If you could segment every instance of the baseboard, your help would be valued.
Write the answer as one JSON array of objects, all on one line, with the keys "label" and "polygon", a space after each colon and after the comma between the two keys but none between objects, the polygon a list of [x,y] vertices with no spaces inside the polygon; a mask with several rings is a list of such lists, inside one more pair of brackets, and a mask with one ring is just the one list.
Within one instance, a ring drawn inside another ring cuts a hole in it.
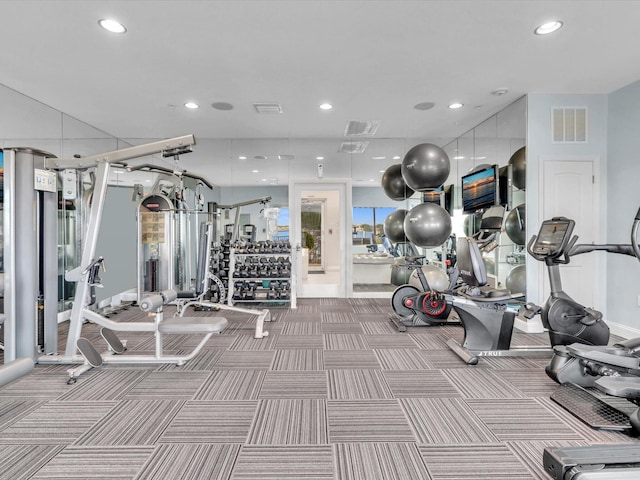
[{"label": "baseboard", "polygon": [[609,326],[611,334],[617,335],[626,339],[640,337],[640,329],[635,328],[625,325],[608,321],[607,320],[607,325]]},{"label": "baseboard", "polygon": [[515,328],[525,333],[544,333],[544,329],[539,315],[531,319],[525,319],[520,317],[516,317],[514,324]]}]

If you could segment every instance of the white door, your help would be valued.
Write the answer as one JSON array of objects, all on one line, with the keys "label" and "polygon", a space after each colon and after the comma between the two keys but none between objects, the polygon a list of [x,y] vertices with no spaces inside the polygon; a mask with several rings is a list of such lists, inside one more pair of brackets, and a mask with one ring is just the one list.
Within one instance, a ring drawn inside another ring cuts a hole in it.
[{"label": "white door", "polygon": [[[544,160],[543,165],[543,176],[542,207],[543,219],[562,216],[575,220],[574,235],[579,235],[578,243],[601,243],[599,228],[599,210],[598,193],[595,187],[595,168],[593,160]],[[598,308],[598,289],[602,288],[599,272],[603,272],[602,266],[601,253],[588,253],[572,257],[570,263],[560,267],[563,289],[567,294],[581,304]],[[548,298],[550,288],[546,270],[541,276],[544,280],[542,299]]]},{"label": "white door", "polygon": [[[294,254],[293,269],[297,297],[335,297],[344,298],[352,296],[352,286],[350,281],[352,273],[351,251],[352,251],[350,230],[351,226],[351,184],[349,179],[299,181],[291,181],[289,188],[289,202],[290,214],[289,218],[290,240]],[[302,245],[301,222],[302,198],[325,198],[325,207],[323,218],[324,268],[323,273],[311,273],[302,278]]]}]

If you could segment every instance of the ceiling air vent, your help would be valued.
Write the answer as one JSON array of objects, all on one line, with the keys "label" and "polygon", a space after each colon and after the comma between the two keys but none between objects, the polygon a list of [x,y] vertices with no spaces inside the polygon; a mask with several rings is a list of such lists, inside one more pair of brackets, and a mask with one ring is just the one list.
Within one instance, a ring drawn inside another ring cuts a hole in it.
[{"label": "ceiling air vent", "polygon": [[279,114],[284,113],[280,104],[274,103],[254,103],[253,105],[257,113],[262,114]]},{"label": "ceiling air vent", "polygon": [[346,126],[344,136],[371,136],[375,134],[377,130],[380,125],[380,121],[349,121]]},{"label": "ceiling air vent", "polygon": [[339,147],[338,152],[343,153],[347,153],[351,154],[355,153],[359,154],[363,153],[368,146],[369,142],[356,142],[358,141],[352,142],[346,141],[341,143]]},{"label": "ceiling air vent", "polygon": [[289,161],[294,160],[294,155],[286,154],[282,155],[278,155],[278,159],[280,160],[284,160]]},{"label": "ceiling air vent", "polygon": [[552,109],[552,139],[554,143],[587,143],[587,107],[560,107]]}]

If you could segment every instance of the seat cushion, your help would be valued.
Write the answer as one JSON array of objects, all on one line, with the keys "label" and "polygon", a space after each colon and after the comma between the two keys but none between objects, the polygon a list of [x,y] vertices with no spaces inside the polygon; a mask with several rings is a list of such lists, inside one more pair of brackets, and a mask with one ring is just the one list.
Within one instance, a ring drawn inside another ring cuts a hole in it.
[{"label": "seat cushion", "polygon": [[171,317],[162,321],[159,326],[159,332],[165,334],[195,334],[218,333],[222,332],[226,327],[228,323],[227,319],[223,317]]}]

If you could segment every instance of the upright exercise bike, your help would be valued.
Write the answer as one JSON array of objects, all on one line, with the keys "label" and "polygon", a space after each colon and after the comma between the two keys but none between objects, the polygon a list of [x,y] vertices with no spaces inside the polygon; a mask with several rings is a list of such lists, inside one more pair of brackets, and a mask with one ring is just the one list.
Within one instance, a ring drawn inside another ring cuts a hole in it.
[{"label": "upright exercise bike", "polygon": [[[571,237],[574,221],[560,216],[543,222],[538,236],[533,236],[526,249],[537,260],[546,262],[550,276],[551,295],[540,312],[544,326],[549,329],[549,334],[554,345],[554,355],[546,370],[547,374],[561,385],[551,398],[593,427],[617,430],[635,430],[640,433],[640,408],[634,408],[632,404],[628,412],[620,411],[601,400],[600,395],[591,394],[601,392],[609,395],[628,399],[633,403],[640,404],[640,338],[626,340],[608,347],[609,329],[602,319],[601,313],[578,304],[562,291],[560,280],[559,265],[569,263],[572,256],[593,251],[602,251],[633,256],[640,260],[640,249],[637,238],[640,222],[640,209],[633,222],[630,244],[609,244],[601,245],[589,244],[577,245],[577,236]],[[559,334],[556,330],[560,325],[564,331]]]},{"label": "upright exercise bike", "polygon": [[537,313],[541,315],[543,326],[548,332],[552,346],[580,343],[595,345],[606,345],[609,339],[609,328],[602,319],[602,314],[598,311],[584,306],[574,300],[563,291],[559,266],[569,264],[572,256],[596,250],[604,250],[613,251],[611,245],[575,245],[579,237],[572,235],[575,225],[573,220],[563,217],[556,217],[542,223],[538,235],[534,235],[530,240],[527,246],[528,253],[535,259],[545,263],[548,272],[551,292],[545,303],[541,308],[531,304],[527,304],[528,310],[526,316],[531,317]]}]

